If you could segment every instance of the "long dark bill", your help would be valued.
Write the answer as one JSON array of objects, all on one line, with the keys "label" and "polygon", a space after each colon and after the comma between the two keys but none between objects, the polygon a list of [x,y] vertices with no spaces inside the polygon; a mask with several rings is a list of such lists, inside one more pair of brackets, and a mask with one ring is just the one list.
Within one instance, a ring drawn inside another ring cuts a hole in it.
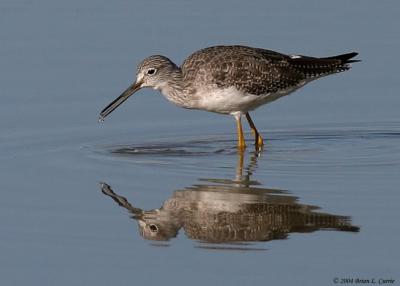
[{"label": "long dark bill", "polygon": [[99,118],[99,122],[105,121],[103,120],[120,105],[125,101],[133,94],[141,88],[141,83],[139,82],[140,83],[135,82],[135,83],[128,87],[124,92],[101,111]]}]

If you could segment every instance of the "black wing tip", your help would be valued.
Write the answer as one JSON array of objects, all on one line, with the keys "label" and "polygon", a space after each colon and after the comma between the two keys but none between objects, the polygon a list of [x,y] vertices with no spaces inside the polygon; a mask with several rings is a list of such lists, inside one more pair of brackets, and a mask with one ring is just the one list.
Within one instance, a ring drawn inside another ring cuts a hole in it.
[{"label": "black wing tip", "polygon": [[342,64],[345,64],[359,62],[362,60],[355,59],[351,59],[355,57],[360,53],[356,52],[350,52],[352,53],[348,53],[335,56],[326,58],[327,59],[333,59],[340,60]]}]

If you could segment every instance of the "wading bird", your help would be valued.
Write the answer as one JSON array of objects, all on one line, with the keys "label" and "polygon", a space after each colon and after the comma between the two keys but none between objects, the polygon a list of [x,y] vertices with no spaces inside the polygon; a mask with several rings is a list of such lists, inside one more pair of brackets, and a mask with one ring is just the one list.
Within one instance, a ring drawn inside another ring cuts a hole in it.
[{"label": "wading bird", "polygon": [[263,140],[251,118],[249,112],[267,103],[289,94],[313,80],[332,74],[348,70],[351,63],[359,61],[351,59],[358,54],[354,52],[330,57],[321,58],[298,55],[288,55],[264,49],[236,45],[234,46],[216,46],[203,49],[194,53],[187,58],[180,67],[165,56],[153,55],[143,60],[138,66],[136,81],[130,86],[117,98],[101,111],[99,120],[101,121],[133,94],[141,88],[150,87],[160,91],[170,101],[183,108],[204,110],[217,113],[233,115],[236,121],[238,141],[238,148],[243,150],[246,146],[241,123],[241,117],[245,116],[254,135],[256,148],[263,145]]}]

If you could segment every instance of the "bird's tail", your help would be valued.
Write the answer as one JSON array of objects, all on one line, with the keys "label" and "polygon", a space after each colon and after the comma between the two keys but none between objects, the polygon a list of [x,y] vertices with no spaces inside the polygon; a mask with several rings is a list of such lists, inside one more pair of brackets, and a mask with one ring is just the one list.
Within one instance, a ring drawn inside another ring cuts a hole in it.
[{"label": "bird's tail", "polygon": [[348,53],[330,57],[316,58],[312,57],[298,56],[293,56],[290,61],[293,68],[297,71],[303,73],[306,77],[310,78],[314,78],[323,76],[344,71],[348,70],[350,68],[350,64],[356,62],[361,61],[352,59],[359,53],[353,52],[352,53]]},{"label": "bird's tail", "polygon": [[350,52],[352,53],[348,53],[335,56],[331,57],[322,58],[322,59],[335,60],[339,60],[343,65],[346,64],[357,62],[360,62],[360,60],[353,60],[351,59],[358,55],[358,53],[356,52]]}]

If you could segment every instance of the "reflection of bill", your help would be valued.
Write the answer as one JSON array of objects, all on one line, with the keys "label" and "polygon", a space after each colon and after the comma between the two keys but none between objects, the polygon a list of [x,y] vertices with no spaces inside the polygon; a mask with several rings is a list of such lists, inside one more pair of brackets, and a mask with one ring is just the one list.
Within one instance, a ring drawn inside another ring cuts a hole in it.
[{"label": "reflection of bill", "polygon": [[[258,182],[250,180],[250,175],[255,165],[254,157],[252,162],[246,170],[248,175],[242,177],[242,167],[239,163],[235,180],[202,179],[202,183],[174,192],[170,198],[164,202],[161,208],[147,211],[133,206],[123,197],[116,194],[109,185],[102,183],[101,188],[102,192],[113,199],[121,206],[127,209],[138,223],[140,233],[144,239],[166,241],[177,236],[179,230],[183,229],[188,238],[209,243],[234,243],[256,241],[267,241],[277,239],[286,239],[291,232],[308,233],[320,230],[330,230],[354,232],[359,232],[359,227],[351,225],[350,217],[332,215],[315,211],[318,207],[298,203],[297,197],[287,195],[286,191],[261,188]],[[244,162],[241,158],[239,162]]]}]

